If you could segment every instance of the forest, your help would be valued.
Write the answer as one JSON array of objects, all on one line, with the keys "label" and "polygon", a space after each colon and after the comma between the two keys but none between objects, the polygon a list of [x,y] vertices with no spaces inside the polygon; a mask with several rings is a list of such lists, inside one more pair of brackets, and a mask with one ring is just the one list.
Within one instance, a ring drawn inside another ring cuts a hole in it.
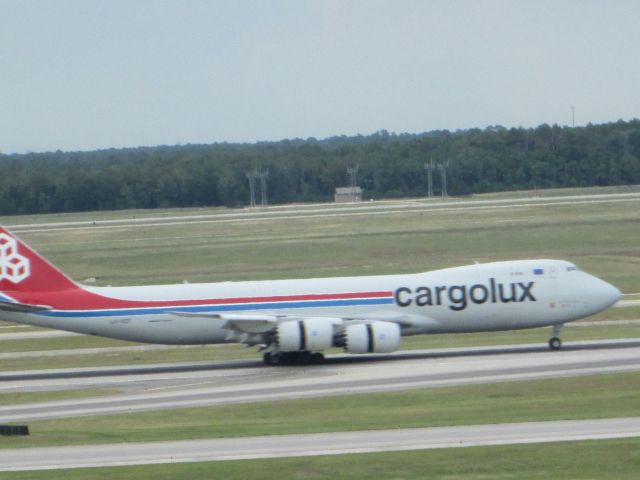
[{"label": "forest", "polygon": [[[633,184],[640,184],[640,119],[574,128],[544,124],[535,128],[507,128],[499,126],[455,131],[440,130],[417,134],[395,134],[383,130],[368,136],[342,136],[319,140],[314,138],[240,144],[225,143],[109,149],[86,152],[57,152],[0,155],[0,215],[143,208],[218,206],[240,207],[249,203],[248,172],[268,170],[267,188],[269,204],[332,201],[335,188],[348,185],[347,167],[358,166],[357,184],[362,187],[364,199],[426,196],[427,192],[427,174],[424,165],[430,161],[447,166],[447,189],[450,196],[492,191]],[[434,173],[434,193],[440,195],[440,175],[437,169]]]}]

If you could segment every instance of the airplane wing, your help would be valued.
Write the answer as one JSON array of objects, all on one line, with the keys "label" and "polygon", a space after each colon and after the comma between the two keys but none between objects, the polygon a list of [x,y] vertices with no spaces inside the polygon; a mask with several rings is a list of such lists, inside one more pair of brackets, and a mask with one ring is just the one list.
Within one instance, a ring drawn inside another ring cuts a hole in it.
[{"label": "airplane wing", "polygon": [[[262,333],[266,333],[275,329],[280,322],[302,320],[312,317],[271,314],[257,314],[249,312],[245,313],[204,313],[182,312],[174,312],[174,315],[188,317],[194,317],[220,319],[226,321],[223,328],[241,333],[247,333],[251,334]],[[424,324],[426,319],[409,314],[399,314],[393,311],[377,311],[370,314],[339,316],[319,316],[315,315],[311,318],[325,318],[335,324],[340,324],[349,322],[358,323],[364,323],[378,321],[396,323],[402,327],[414,327],[417,323]]]},{"label": "airplane wing", "polygon": [[182,312],[174,312],[173,315],[184,317],[193,317],[219,319],[226,321],[222,328],[243,333],[265,333],[273,330],[283,316],[259,314],[247,313],[232,314],[224,313],[204,313]]}]

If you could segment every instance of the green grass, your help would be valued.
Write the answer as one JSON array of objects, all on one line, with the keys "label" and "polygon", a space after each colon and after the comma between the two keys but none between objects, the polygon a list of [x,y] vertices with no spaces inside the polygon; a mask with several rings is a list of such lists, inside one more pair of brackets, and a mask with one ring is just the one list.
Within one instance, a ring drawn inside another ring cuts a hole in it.
[{"label": "green grass", "polygon": [[617,307],[615,308],[611,308],[590,317],[583,319],[583,321],[595,321],[618,320],[631,320],[640,319],[640,307],[627,307],[621,308]]},{"label": "green grass", "polygon": [[640,438],[520,445],[496,446],[329,456],[255,460],[211,462],[124,467],[21,472],[0,474],[2,480],[49,480],[53,478],[64,478],[68,480],[101,480],[113,478],[119,479],[152,480],[208,479],[243,480],[284,478],[305,480],[326,479],[338,480],[359,479],[392,479],[397,480],[416,479],[450,480],[469,479],[490,480],[543,480],[558,478],[566,480],[606,479],[619,480],[637,480],[640,469]]},{"label": "green grass", "polygon": [[25,358],[13,358],[3,359],[1,363],[1,371],[6,372],[21,370],[53,369],[60,368],[75,368],[124,365],[143,365],[157,363],[165,363],[199,361],[218,361],[244,359],[262,359],[256,349],[235,345],[220,345],[212,346],[166,349],[146,351],[133,351],[105,352],[90,354],[31,357]]},{"label": "green grass", "polygon": [[25,333],[46,330],[42,328],[23,325],[19,325],[13,324],[8,322],[0,321],[0,335],[4,334],[15,333]]},{"label": "green grass", "polygon": [[217,406],[102,416],[37,421],[29,422],[31,436],[26,438],[0,438],[0,448],[151,441],[301,433],[499,423],[553,420],[640,416],[640,372],[630,373],[437,388],[388,393],[362,394],[260,403]]},{"label": "green grass", "polygon": [[[139,344],[134,343],[87,335],[79,336],[67,336],[12,340],[0,342],[0,351],[5,352],[24,352],[63,349],[96,348],[107,347],[132,346]],[[22,333],[21,331],[16,333]]]},{"label": "green grass", "polygon": [[517,198],[560,196],[577,195],[620,194],[629,193],[636,193],[640,192],[640,185],[623,185],[619,186],[589,187],[577,187],[550,189],[534,190],[523,190],[476,194],[472,195],[473,198],[488,199]]}]

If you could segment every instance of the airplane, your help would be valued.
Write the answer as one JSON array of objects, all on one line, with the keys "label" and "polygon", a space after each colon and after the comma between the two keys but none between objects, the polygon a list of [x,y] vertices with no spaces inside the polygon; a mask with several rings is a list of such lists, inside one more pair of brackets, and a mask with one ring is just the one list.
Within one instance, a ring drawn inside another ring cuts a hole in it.
[{"label": "airplane", "polygon": [[76,283],[14,235],[0,226],[0,320],[137,342],[178,345],[237,343],[260,347],[266,365],[322,363],[323,351],[337,346],[352,354],[389,353],[398,350],[402,336],[425,334],[500,331],[552,326],[549,348],[558,351],[561,347],[560,331],[564,323],[591,315],[610,307],[621,298],[621,292],[614,286],[581,270],[572,263],[560,260],[538,259],[483,263],[412,274],[260,281],[118,287],[95,287]]}]

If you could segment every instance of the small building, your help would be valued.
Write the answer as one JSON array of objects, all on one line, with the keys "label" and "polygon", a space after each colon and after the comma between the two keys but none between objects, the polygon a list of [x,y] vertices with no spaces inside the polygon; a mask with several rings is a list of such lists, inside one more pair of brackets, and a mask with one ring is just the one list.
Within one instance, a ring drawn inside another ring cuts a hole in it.
[{"label": "small building", "polygon": [[336,203],[362,202],[362,189],[358,186],[353,187],[336,187],[334,197]]}]

